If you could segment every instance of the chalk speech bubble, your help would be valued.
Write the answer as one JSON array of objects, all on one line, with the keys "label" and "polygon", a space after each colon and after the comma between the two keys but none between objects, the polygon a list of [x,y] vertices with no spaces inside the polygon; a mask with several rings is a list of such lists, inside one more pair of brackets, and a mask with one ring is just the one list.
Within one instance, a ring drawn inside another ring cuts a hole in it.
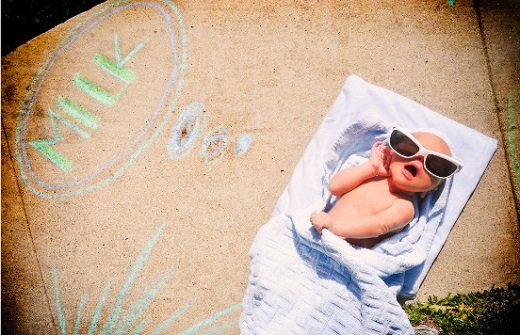
[{"label": "chalk speech bubble", "polygon": [[[186,35],[184,23],[177,7],[169,0],[134,2],[123,0],[104,6],[70,31],[63,40],[59,42],[45,64],[40,68],[28,90],[18,114],[15,142],[15,150],[22,178],[32,193],[45,198],[57,198],[81,194],[107,184],[122,174],[154,140],[162,131],[168,121],[179,98],[186,64]],[[145,97],[137,93],[136,86],[150,85],[150,81],[162,85],[159,90],[154,87],[150,91],[160,91],[155,97]],[[146,74],[150,80],[139,82],[142,72],[154,67],[160,63],[158,73]],[[159,63],[147,57],[151,49],[153,53],[167,53]],[[152,32],[146,22],[152,16],[162,18],[153,22]],[[119,128],[119,137],[114,134],[114,122]],[[151,42],[161,39],[160,49]],[[76,68],[68,78],[67,73],[75,64]],[[109,51],[106,47],[107,41],[114,42]],[[119,35],[131,36],[132,40],[124,40]],[[142,18],[143,26],[139,26],[139,15],[146,15]],[[126,17],[138,18],[130,23]],[[78,55],[85,55],[85,59],[78,59]],[[130,110],[137,105],[138,111]],[[118,29],[124,32],[118,35]]]}]

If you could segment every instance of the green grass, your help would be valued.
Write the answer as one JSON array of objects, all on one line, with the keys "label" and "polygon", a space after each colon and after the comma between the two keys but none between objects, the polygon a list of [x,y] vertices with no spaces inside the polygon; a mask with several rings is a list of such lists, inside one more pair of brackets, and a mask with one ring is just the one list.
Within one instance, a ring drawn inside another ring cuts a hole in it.
[{"label": "green grass", "polygon": [[441,299],[431,295],[426,303],[418,302],[411,304],[405,304],[403,307],[413,326],[424,324],[432,325],[442,330],[441,334],[469,334],[473,335],[484,334],[520,334],[520,285],[509,283],[507,287],[501,288],[493,286],[491,289],[480,292],[473,292],[466,294],[449,295]]}]

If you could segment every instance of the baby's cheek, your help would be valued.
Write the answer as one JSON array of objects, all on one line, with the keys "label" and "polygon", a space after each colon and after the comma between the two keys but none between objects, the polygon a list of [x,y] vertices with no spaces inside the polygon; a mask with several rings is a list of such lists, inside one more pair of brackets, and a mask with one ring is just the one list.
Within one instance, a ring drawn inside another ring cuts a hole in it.
[{"label": "baby's cheek", "polygon": [[445,179],[441,179],[436,177],[431,176],[432,179],[431,184],[432,188],[436,188],[442,184],[442,183],[444,180]]}]

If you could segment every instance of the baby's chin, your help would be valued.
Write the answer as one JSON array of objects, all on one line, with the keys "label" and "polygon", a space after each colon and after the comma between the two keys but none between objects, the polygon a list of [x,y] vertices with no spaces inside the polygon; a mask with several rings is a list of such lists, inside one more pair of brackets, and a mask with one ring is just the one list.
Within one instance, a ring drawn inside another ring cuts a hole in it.
[{"label": "baby's chin", "polygon": [[437,189],[439,183],[421,183],[418,179],[414,179],[408,180],[410,179],[400,178],[392,178],[393,191],[399,193],[414,193],[418,194],[427,192],[431,192],[433,190]]}]

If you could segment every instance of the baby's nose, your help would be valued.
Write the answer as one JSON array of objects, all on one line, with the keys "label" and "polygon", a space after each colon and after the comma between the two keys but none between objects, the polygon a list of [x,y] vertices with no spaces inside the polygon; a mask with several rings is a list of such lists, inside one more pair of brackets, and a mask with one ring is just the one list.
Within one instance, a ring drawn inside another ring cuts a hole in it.
[{"label": "baby's nose", "polygon": [[424,164],[424,160],[425,156],[421,154],[420,154],[416,156],[415,155],[414,159],[419,161]]}]

